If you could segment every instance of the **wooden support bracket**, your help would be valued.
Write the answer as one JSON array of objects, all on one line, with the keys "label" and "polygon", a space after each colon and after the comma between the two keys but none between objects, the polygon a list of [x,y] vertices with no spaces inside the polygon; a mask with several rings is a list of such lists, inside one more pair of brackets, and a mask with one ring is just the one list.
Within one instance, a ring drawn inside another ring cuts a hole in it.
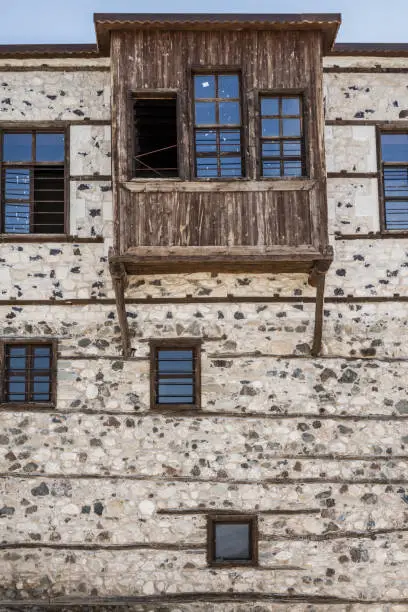
[{"label": "wooden support bracket", "polygon": [[121,332],[123,355],[126,359],[131,355],[130,332],[126,313],[125,302],[125,292],[128,282],[127,276],[124,263],[119,261],[115,261],[115,255],[113,249],[109,249],[109,267],[112,279],[115,296],[119,324]]},{"label": "wooden support bracket", "polygon": [[316,293],[315,316],[315,321],[313,343],[311,353],[313,357],[317,357],[321,351],[322,343],[323,316],[324,302],[325,280],[325,273],[320,273],[316,278]]}]

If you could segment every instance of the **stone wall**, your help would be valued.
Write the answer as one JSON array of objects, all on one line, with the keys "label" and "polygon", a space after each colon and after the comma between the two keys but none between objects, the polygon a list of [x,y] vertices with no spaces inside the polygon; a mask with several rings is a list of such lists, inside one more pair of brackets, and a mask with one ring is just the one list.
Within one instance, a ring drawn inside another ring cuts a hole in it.
[{"label": "stone wall", "polygon": [[[377,173],[374,125],[327,125],[327,171],[345,176],[328,178],[330,231],[336,257],[327,278],[322,355],[311,358],[315,293],[304,275],[258,275],[202,274],[132,277],[126,296],[133,352],[131,359],[122,359],[117,317],[107,263],[108,248],[112,243],[112,195],[110,184],[109,76],[105,60],[83,60],[83,72],[49,70],[68,61],[50,60],[46,71],[31,60],[32,72],[9,72],[13,64],[27,68],[27,60],[13,60],[2,75],[5,91],[1,102],[2,121],[67,120],[70,138],[70,235],[59,243],[0,243],[0,314],[2,338],[57,338],[58,344],[56,409],[0,409],[0,605],[4,611],[52,601],[61,611],[67,601],[97,602],[101,611],[125,602],[129,610],[260,612],[404,611],[408,605],[408,492],[407,309],[408,239],[367,236],[379,230],[378,178],[352,177],[353,173]],[[202,337],[202,411],[198,414],[152,413],[149,406],[149,338]],[[399,119],[398,112],[408,105],[405,74],[327,73],[327,120],[342,119]],[[218,511],[257,513],[259,520],[260,568],[209,569],[206,562],[206,513]],[[330,65],[367,67],[367,58],[333,58]],[[374,60],[387,67],[406,65],[406,59]]]}]

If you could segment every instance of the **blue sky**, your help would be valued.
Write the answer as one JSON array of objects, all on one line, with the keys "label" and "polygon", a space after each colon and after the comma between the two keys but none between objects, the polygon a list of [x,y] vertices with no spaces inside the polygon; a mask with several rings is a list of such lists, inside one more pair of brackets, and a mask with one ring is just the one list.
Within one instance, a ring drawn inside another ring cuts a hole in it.
[{"label": "blue sky", "polygon": [[147,4],[133,0],[13,0],[0,0],[1,13],[0,26],[0,44],[35,43],[76,43],[95,42],[92,17],[93,12],[262,12],[266,13],[293,12],[342,12],[343,21],[338,40],[344,42],[408,42],[408,0],[251,0],[224,0],[220,11],[220,0],[150,0]]}]

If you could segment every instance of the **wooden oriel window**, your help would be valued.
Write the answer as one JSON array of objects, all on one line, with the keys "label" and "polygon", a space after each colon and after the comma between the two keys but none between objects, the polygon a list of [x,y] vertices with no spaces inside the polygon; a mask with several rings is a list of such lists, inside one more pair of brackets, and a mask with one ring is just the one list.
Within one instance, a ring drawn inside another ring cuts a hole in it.
[{"label": "wooden oriel window", "polygon": [[408,132],[384,132],[380,134],[381,144],[381,162],[382,184],[383,216],[383,225],[386,230],[408,230]]},{"label": "wooden oriel window", "polygon": [[177,98],[175,93],[150,92],[149,94],[135,94],[133,102],[133,149],[133,178],[169,178],[178,176],[178,140],[177,117]]},{"label": "wooden oriel window", "polygon": [[300,95],[260,95],[260,138],[261,174],[262,178],[286,177],[299,177],[306,176],[305,149],[303,122],[302,99]]},{"label": "wooden oriel window", "polygon": [[222,515],[220,516],[209,516],[207,522],[207,550],[208,564],[212,566],[225,566],[258,565],[258,539],[257,516],[230,515],[226,516]]},{"label": "wooden oriel window", "polygon": [[29,130],[25,131],[1,131],[1,232],[11,234],[63,234],[65,230],[65,186],[66,182],[65,171],[65,133],[57,131]]},{"label": "wooden oriel window", "polygon": [[192,409],[200,407],[200,350],[201,342],[196,340],[177,340],[151,341],[151,407],[157,409],[165,408],[172,409]]},{"label": "wooden oriel window", "polygon": [[2,401],[9,403],[25,403],[48,404],[53,402],[56,388],[55,343],[51,342],[38,342],[34,341],[29,343],[5,343],[2,347],[3,378],[2,393]]},{"label": "wooden oriel window", "polygon": [[198,178],[242,177],[244,173],[242,138],[242,119],[240,83],[240,78],[238,74],[226,73],[194,74],[194,112],[195,122],[194,135],[195,157],[195,173]]}]

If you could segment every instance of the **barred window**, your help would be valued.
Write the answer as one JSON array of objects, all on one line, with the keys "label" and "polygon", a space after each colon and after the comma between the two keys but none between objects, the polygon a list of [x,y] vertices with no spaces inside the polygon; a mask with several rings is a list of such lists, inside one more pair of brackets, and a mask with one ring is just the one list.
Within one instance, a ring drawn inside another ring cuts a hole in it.
[{"label": "barred window", "polygon": [[197,178],[242,177],[244,173],[243,162],[240,80],[238,74],[198,74],[194,75],[195,150],[195,170]]},{"label": "barred window", "polygon": [[3,131],[1,137],[1,231],[10,234],[64,234],[65,224],[65,136],[63,132],[24,131]]},{"label": "barred window", "polygon": [[199,344],[177,343],[158,342],[152,342],[151,349],[151,360],[152,408],[197,408],[200,402],[200,369]]},{"label": "barred window", "polygon": [[265,178],[272,177],[299,177],[306,176],[305,149],[303,123],[302,100],[300,96],[291,96],[263,95],[260,99],[260,113],[261,131],[260,135],[261,161],[261,176]]},{"label": "barred window", "polygon": [[20,403],[24,402],[47,403],[52,401],[54,381],[53,353],[53,345],[44,343],[38,344],[24,344],[14,343],[4,345],[4,376],[3,401]]},{"label": "barred window", "polygon": [[385,229],[390,230],[408,230],[408,133],[381,133],[381,165],[383,185],[384,215],[384,221]]}]

